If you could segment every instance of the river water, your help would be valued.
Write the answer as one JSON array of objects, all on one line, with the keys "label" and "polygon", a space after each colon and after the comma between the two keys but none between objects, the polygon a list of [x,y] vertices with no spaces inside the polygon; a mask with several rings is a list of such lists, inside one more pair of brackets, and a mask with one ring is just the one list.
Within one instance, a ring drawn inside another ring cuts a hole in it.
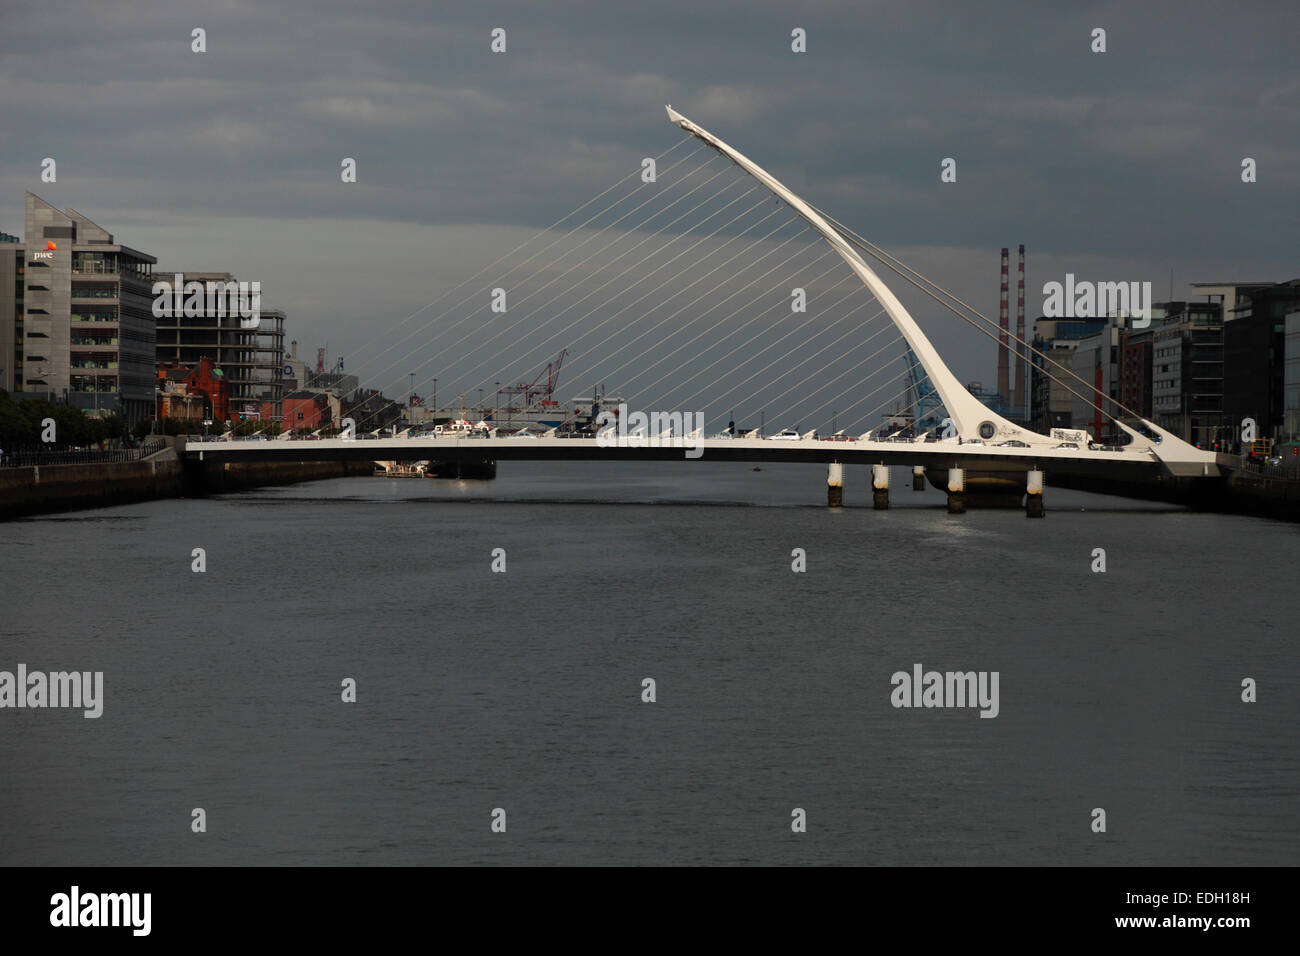
[{"label": "river water", "polygon": [[[0,709],[0,864],[620,864],[1300,864],[1300,660],[1294,639],[1300,527],[1266,520],[1204,513],[1049,488],[1044,521],[1006,510],[947,515],[940,492],[914,493],[897,468],[891,511],[871,510],[868,469],[848,467],[844,509],[827,510],[823,467],[689,463],[503,463],[494,483],[352,478],[197,500],[166,500],[0,524],[0,669],[103,671],[103,716],[93,720],[72,709]],[[893,707],[893,673],[922,670],[998,672],[997,717],[970,707]],[[1244,679],[1257,682],[1257,702],[1242,702]],[[206,832],[192,832],[193,809],[205,811]],[[356,702],[342,701],[344,679],[356,681]],[[655,702],[643,702],[644,679],[654,679]],[[492,831],[495,809],[504,810],[505,832]]]}]

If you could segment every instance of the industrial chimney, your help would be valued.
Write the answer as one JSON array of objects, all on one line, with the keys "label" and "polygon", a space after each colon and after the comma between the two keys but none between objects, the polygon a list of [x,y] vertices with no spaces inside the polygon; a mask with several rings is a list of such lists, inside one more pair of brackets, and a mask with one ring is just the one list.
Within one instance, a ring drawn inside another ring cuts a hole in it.
[{"label": "industrial chimney", "polygon": [[1009,342],[1008,284],[1009,249],[1005,247],[1001,251],[1001,287],[999,321],[1000,335],[998,355],[997,389],[1004,399],[1009,395],[1009,357],[1008,346]]},{"label": "industrial chimney", "polygon": [[1025,331],[1025,245],[1019,244],[1018,277],[1016,344],[1015,386],[1011,398],[1011,408],[1013,413],[1027,416],[1027,381]]}]

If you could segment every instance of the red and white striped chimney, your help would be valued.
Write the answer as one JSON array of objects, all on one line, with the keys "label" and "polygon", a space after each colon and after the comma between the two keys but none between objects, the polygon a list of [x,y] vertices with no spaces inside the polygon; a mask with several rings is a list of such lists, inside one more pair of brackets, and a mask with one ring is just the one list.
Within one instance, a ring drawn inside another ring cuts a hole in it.
[{"label": "red and white striped chimney", "polygon": [[1008,350],[1009,338],[1008,284],[1009,276],[1009,249],[1005,247],[1001,249],[1001,286],[999,320],[1000,336],[997,371],[997,390],[1005,399],[1008,394],[1009,380],[1009,354]]},{"label": "red and white striped chimney", "polygon": [[1016,348],[1015,384],[1011,406],[1013,413],[1027,415],[1027,379],[1025,333],[1025,245],[1019,244],[1018,269],[1017,318],[1016,333],[1017,337]]}]

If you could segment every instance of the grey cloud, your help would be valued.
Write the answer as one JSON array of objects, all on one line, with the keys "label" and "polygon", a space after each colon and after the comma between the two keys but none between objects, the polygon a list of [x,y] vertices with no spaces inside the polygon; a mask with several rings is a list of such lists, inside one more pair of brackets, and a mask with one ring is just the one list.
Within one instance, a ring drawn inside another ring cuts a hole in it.
[{"label": "grey cloud", "polygon": [[[1296,274],[1300,90],[1292,64],[1298,14],[1293,8],[1094,4],[1062,11],[1023,4],[833,3],[510,3],[436,7],[412,1],[364,8],[337,0],[312,5],[310,16],[283,2],[77,3],[47,0],[0,13],[0,126],[8,134],[0,162],[0,230],[21,231],[23,190],[84,211],[133,246],[157,253],[164,268],[227,268],[262,279],[268,300],[289,310],[291,337],[362,355],[408,314],[593,196],[681,140],[661,109],[668,101],[757,160],[799,192],[988,312],[996,310],[998,247],[1029,245],[1031,287],[1068,270],[1161,280],[1173,266],[1181,295],[1187,281],[1227,274],[1287,278]],[[967,378],[990,378],[994,350],[904,289],[898,290]],[[1110,53],[1089,55],[1086,36],[1094,24],[1108,29]],[[1259,183],[1244,186],[1236,172],[1247,154],[1260,162]],[[488,30],[508,29],[510,53],[489,55]],[[59,159],[59,183],[40,183],[39,162],[46,155]],[[809,54],[789,53],[789,30],[809,29]],[[939,184],[939,160],[958,158],[958,184]],[[359,183],[338,182],[344,155],[358,159]],[[209,53],[190,53],[189,31],[207,28]]]}]

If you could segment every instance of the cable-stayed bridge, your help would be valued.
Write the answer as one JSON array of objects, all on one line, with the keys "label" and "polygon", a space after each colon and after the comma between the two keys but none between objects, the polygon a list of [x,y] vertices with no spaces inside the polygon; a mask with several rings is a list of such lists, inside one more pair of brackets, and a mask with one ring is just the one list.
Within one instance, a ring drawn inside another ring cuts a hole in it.
[{"label": "cable-stayed bridge", "polygon": [[[962,493],[967,475],[1022,475],[1032,494],[1045,471],[1143,481],[1217,476],[1216,454],[1195,448],[1128,409],[1018,338],[1017,342],[1041,359],[1041,373],[1104,414],[1127,442],[1102,448],[1060,431],[1045,436],[992,412],[960,384],[932,342],[869,261],[886,268],[979,332],[998,342],[999,325],[799,196],[751,160],[670,107],[667,116],[687,137],[433,303],[408,316],[374,344],[386,346],[349,370],[365,379],[403,386],[407,377],[461,396],[515,380],[541,356],[564,345],[569,365],[593,383],[608,382],[659,426],[628,433],[627,422],[608,419],[578,434],[507,435],[494,428],[496,417],[481,398],[475,412],[486,428],[475,433],[372,435],[374,421],[351,421],[348,436],[305,442],[284,435],[269,441],[188,442],[184,452],[190,461],[433,460],[463,462],[542,459],[792,461],[877,465],[877,489],[890,464],[947,474],[949,492]],[[730,435],[708,437],[702,424],[739,419],[750,423]],[[700,413],[696,425],[663,426],[671,411]],[[756,419],[795,433],[776,440],[759,434]],[[936,405],[942,428],[916,424]]]}]

